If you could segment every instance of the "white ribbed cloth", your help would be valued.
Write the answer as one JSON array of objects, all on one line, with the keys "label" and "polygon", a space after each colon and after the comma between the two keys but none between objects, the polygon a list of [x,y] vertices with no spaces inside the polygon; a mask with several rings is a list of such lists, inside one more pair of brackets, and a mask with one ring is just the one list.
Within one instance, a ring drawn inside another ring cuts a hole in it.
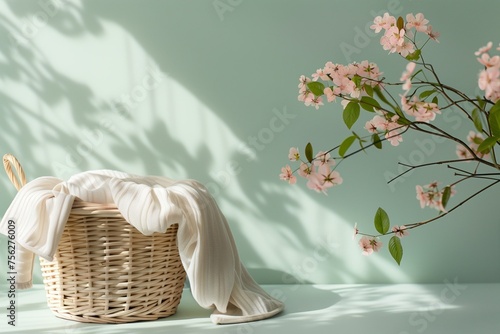
[{"label": "white ribbed cloth", "polygon": [[114,203],[125,219],[146,236],[157,232],[164,233],[171,224],[178,224],[178,245],[181,260],[190,282],[190,287],[194,298],[202,307],[215,309],[210,319],[217,324],[246,322],[268,318],[282,311],[284,306],[282,302],[271,297],[254,281],[240,261],[236,246],[226,219],[214,199],[202,184],[193,180],[176,181],[164,177],[152,176],[143,177],[110,170],[100,170],[77,174],[65,182],[55,177],[40,177],[26,184],[17,194],[5,214],[0,225],[0,232],[7,235],[8,231],[8,219],[16,222],[17,262],[17,281],[19,289],[31,287],[34,254],[51,261],[55,253],[75,197],[90,202],[106,204]]}]

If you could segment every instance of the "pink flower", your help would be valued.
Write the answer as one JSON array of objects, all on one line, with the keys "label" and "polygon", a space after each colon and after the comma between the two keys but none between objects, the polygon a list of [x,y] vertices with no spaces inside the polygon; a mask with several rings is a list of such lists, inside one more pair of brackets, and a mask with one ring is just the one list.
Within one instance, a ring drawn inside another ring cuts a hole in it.
[{"label": "pink flower", "polygon": [[323,104],[321,96],[315,96],[315,95],[311,93],[305,98],[304,103],[307,106],[313,106],[318,110],[320,106],[324,105]]},{"label": "pink flower", "polygon": [[477,58],[478,62],[485,66],[486,67],[498,67],[500,64],[500,58],[498,55],[491,57],[490,56],[488,53],[484,53],[480,56],[482,57]]},{"label": "pink flower", "polygon": [[327,76],[331,76],[333,72],[335,72],[338,65],[333,63],[330,61],[326,63],[323,69],[323,71]]},{"label": "pink flower", "polygon": [[330,80],[327,74],[325,72],[324,74],[324,69],[319,69],[315,72],[317,73],[312,74],[313,81],[317,81],[319,79],[326,81]]},{"label": "pink flower", "polygon": [[429,22],[426,18],[425,20],[423,13],[419,13],[414,16],[413,14],[407,14],[406,19],[407,23],[406,24],[406,29],[409,30],[414,27],[416,31],[423,32],[427,32],[428,29],[427,24]]},{"label": "pink flower", "polygon": [[413,73],[416,66],[416,63],[412,62],[409,62],[406,67],[406,69],[402,74],[400,81],[404,82],[403,86],[402,87],[405,92],[405,96],[412,87],[411,78]]},{"label": "pink flower", "polygon": [[[389,128],[386,134],[385,133],[385,138],[389,141],[392,146],[396,146],[400,145],[398,144],[403,141],[402,135],[400,134],[404,127],[394,122],[390,123],[389,124]],[[400,117],[396,115],[395,115],[394,117]]]},{"label": "pink flower", "polygon": [[357,223],[355,223],[354,228],[354,232],[352,237],[353,241],[359,233],[359,229],[357,227]]},{"label": "pink flower", "polygon": [[308,182],[306,184],[307,188],[308,188],[317,192],[321,192],[325,194],[326,194],[326,189],[321,183],[321,176],[317,176],[319,175],[316,173],[311,173],[308,178]]},{"label": "pink flower", "polygon": [[342,178],[338,172],[334,170],[330,170],[330,166],[326,165],[324,165],[318,168],[318,174],[320,178],[320,180],[325,188],[328,188],[333,186],[342,184],[343,183],[343,179]]},{"label": "pink flower", "polygon": [[336,185],[340,185],[343,181],[338,172],[330,170],[330,166],[326,165],[322,165],[324,166],[319,167],[317,173],[311,173],[308,179],[308,183],[306,184],[308,188],[326,194],[327,189]]},{"label": "pink flower", "polygon": [[405,57],[414,52],[415,51],[414,46],[414,44],[405,40],[401,45],[397,46],[396,47],[395,51],[402,55],[401,56]]},{"label": "pink flower", "polygon": [[393,227],[392,230],[397,237],[401,238],[409,235],[409,233],[404,225],[398,226],[397,225]]},{"label": "pink flower", "polygon": [[[439,211],[446,212],[442,202],[443,195],[445,188],[441,190],[438,189],[438,182],[433,182],[429,184],[424,186],[416,186],[417,198],[420,202],[421,209],[427,206],[436,209]],[[450,197],[454,196],[456,192],[454,187],[451,187]]]},{"label": "pink flower", "polygon": [[431,25],[428,25],[428,27],[426,33],[429,37],[430,38],[439,43],[440,42],[436,39],[440,36],[440,33],[433,30]]},{"label": "pink flower", "polygon": [[311,82],[311,79],[302,75],[299,78],[299,82],[298,89],[299,87],[299,92],[303,92],[307,90],[308,90],[307,85],[307,83]]},{"label": "pink flower", "polygon": [[403,140],[401,133],[407,128],[397,123],[399,116],[395,115],[389,118],[388,113],[378,111],[376,116],[370,121],[365,124],[365,128],[368,132],[373,133],[384,132],[386,139],[394,146],[398,146]]},{"label": "pink flower", "polygon": [[[467,135],[467,140],[469,144],[468,146],[478,157],[487,159],[489,157],[489,153],[481,153],[477,150],[480,144],[484,141],[484,137],[481,133],[470,131],[468,137]],[[458,144],[456,150],[457,156],[462,159],[469,159],[474,158],[470,151],[460,144]]]},{"label": "pink flower", "polygon": [[336,84],[338,87],[340,93],[342,94],[349,95],[353,93],[356,88],[355,84],[354,83],[350,78],[346,77],[341,77],[337,79],[337,83]]},{"label": "pink flower", "polygon": [[417,111],[416,103],[418,100],[415,95],[410,102],[407,98],[406,95],[400,95],[401,99],[401,105],[404,112],[411,116]]},{"label": "pink flower", "polygon": [[439,182],[435,181],[432,182],[424,187],[427,187],[425,188],[433,189],[437,189],[439,184]]},{"label": "pink flower", "polygon": [[289,149],[289,153],[288,157],[290,161],[296,161],[300,160],[300,155],[298,149],[299,148],[293,147]]},{"label": "pink flower", "polygon": [[492,42],[490,42],[492,41],[488,42],[486,46],[482,47],[477,51],[474,54],[477,56],[482,55],[480,54],[487,53],[492,47]]},{"label": "pink flower", "polygon": [[321,151],[317,153],[313,162],[315,166],[322,166],[324,165],[331,166],[335,165],[335,160],[331,158],[330,153],[326,153],[326,152]]},{"label": "pink flower", "polygon": [[314,96],[310,91],[306,90],[299,92],[298,99],[298,101],[306,102],[304,101],[307,99],[311,94],[313,98]]},{"label": "pink flower", "polygon": [[359,246],[361,247],[363,256],[364,255],[368,255],[372,254],[374,250],[370,242],[370,238],[366,236],[363,236],[359,241]]},{"label": "pink flower", "polygon": [[386,12],[387,13],[384,13],[383,17],[379,16],[375,17],[374,22],[375,23],[369,27],[375,31],[375,33],[379,33],[382,29],[386,30],[395,25],[396,23],[396,19],[395,17],[390,15]]},{"label": "pink flower", "polygon": [[287,165],[281,169],[281,174],[279,175],[281,180],[284,180],[289,182],[289,184],[295,184],[296,182],[296,177],[294,176],[292,171],[289,165]]},{"label": "pink flower", "polygon": [[415,95],[411,101],[408,101],[405,95],[401,95],[401,103],[403,110],[407,115],[415,117],[416,121],[428,122],[434,120],[436,116],[436,114],[440,114],[441,112],[437,105],[437,104],[429,102],[419,101]]},{"label": "pink flower", "polygon": [[402,86],[402,89],[406,92],[404,93],[405,95],[411,90],[412,86],[412,83],[410,79],[407,79]]},{"label": "pink flower", "polygon": [[402,74],[400,81],[403,82],[410,79],[413,73],[416,66],[416,63],[414,62],[410,62],[406,65],[406,69]]},{"label": "pink flower", "polygon": [[324,93],[327,98],[327,101],[329,102],[333,102],[336,100],[336,96],[339,94],[339,90],[336,86],[333,90],[331,87],[327,87],[324,89]]},{"label": "pink flower", "polygon": [[301,163],[301,164],[298,171],[299,175],[304,178],[309,178],[309,176],[315,173],[315,170],[313,165],[311,165],[311,166],[305,163]]},{"label": "pink flower", "polygon": [[428,102],[423,102],[418,105],[418,112],[416,116],[416,120],[419,121],[428,122],[434,120],[436,116],[436,114],[441,114],[441,112],[436,103]]},{"label": "pink flower", "polygon": [[478,81],[478,85],[480,89],[485,91],[485,97],[488,99],[492,99],[495,103],[497,99],[498,101],[498,97],[500,90],[500,70],[496,67],[490,67],[486,69],[481,71],[479,77]]},{"label": "pink flower", "polygon": [[473,158],[473,157],[469,150],[468,150],[463,146],[461,144],[457,144],[456,149],[456,153],[460,160],[461,159],[469,159]]},{"label": "pink flower", "polygon": [[383,131],[387,131],[389,127],[389,122],[385,115],[387,114],[385,112],[379,111],[373,118],[371,121],[371,122],[378,130]]},{"label": "pink flower", "polygon": [[421,209],[422,207],[423,209],[426,205],[428,200],[427,201],[427,196],[423,189],[423,187],[419,185],[416,186],[417,198],[420,202]]},{"label": "pink flower", "polygon": [[380,250],[383,244],[379,241],[379,238],[371,238],[370,240],[370,244],[371,244],[374,251],[377,252]]},{"label": "pink flower", "polygon": [[368,62],[366,59],[359,64],[356,75],[357,74],[363,78],[368,78],[373,80],[366,80],[362,80],[362,83],[367,83],[373,86],[377,84],[377,82],[372,81],[375,80],[378,80],[382,74],[376,64],[372,62]]},{"label": "pink flower", "polygon": [[404,38],[405,34],[405,30],[403,29],[398,29],[397,26],[392,26],[392,27],[388,29],[382,37],[380,41],[381,45],[382,45],[384,50],[389,50],[389,53],[392,53],[397,52],[398,48],[402,46],[405,41]]},{"label": "pink flower", "polygon": [[469,131],[469,133],[467,137],[467,140],[472,147],[476,148],[481,144],[484,139],[484,137],[482,133],[471,131]]},{"label": "pink flower", "polygon": [[347,78],[348,76],[348,70],[344,65],[340,64],[334,64],[333,67],[329,67],[328,69],[325,69],[325,72],[329,74],[332,80],[335,85],[339,86],[342,78]]},{"label": "pink flower", "polygon": [[363,255],[369,255],[375,252],[379,251],[382,246],[382,244],[379,240],[378,238],[364,236],[360,239],[359,244],[363,251]]},{"label": "pink flower", "polygon": [[373,120],[371,121],[367,121],[364,128],[370,133],[378,133],[377,127],[374,123]]},{"label": "pink flower", "polygon": [[342,99],[341,102],[342,107],[344,110],[349,103],[351,101],[348,99]]}]

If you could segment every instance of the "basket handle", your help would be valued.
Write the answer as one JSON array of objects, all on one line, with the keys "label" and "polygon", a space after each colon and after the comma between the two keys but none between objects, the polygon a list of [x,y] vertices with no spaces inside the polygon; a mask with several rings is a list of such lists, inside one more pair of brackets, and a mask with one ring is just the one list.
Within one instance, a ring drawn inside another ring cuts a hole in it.
[{"label": "basket handle", "polygon": [[[11,154],[5,154],[3,157],[3,162],[4,168],[9,178],[18,191],[27,183],[24,171],[21,165],[15,156]],[[14,171],[13,168],[11,168],[14,167]]]}]

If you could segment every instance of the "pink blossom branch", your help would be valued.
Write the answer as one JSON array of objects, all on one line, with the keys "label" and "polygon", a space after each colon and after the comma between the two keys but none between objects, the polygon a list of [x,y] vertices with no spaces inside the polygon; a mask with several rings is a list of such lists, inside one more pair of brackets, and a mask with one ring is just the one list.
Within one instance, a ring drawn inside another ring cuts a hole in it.
[{"label": "pink blossom branch", "polygon": [[[414,229],[435,221],[438,220],[447,215],[466,203],[470,200],[478,195],[483,192],[497,184],[500,183],[500,179],[495,179],[495,181],[477,191],[450,209],[444,212],[442,212],[437,216],[427,220],[415,223],[405,224],[405,229],[407,230]],[[367,236],[377,238],[375,237],[380,237],[386,235],[394,234],[395,232],[391,231],[385,234],[379,234],[375,235],[358,232],[359,235]]]},{"label": "pink blossom branch", "polygon": [[[418,131],[438,136],[443,137],[456,142],[462,146],[473,156],[474,160],[479,162],[483,164],[494,168],[499,170],[499,166],[496,162],[492,163],[477,156],[477,154],[466,144],[461,140],[450,134],[438,127],[429,123],[425,122],[419,122],[415,121],[409,125],[415,127],[411,127]],[[436,131],[441,133],[437,133],[420,128],[418,125],[424,125],[429,127]]]},{"label": "pink blossom branch", "polygon": [[435,217],[425,221],[410,224],[406,225],[407,229],[411,229],[416,228],[422,226],[439,219],[445,216],[464,204],[470,200],[484,191],[497,184],[500,183],[500,179],[498,179],[493,182],[477,191],[447,211]]}]

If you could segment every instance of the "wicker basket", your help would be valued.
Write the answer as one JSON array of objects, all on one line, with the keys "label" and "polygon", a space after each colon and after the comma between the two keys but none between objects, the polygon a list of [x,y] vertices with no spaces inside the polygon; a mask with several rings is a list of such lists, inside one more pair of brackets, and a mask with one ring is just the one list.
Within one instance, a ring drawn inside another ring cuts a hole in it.
[{"label": "wicker basket", "polygon": [[[180,260],[177,244],[177,225],[173,225],[164,233],[145,236],[125,220],[114,206],[84,202],[76,199],[65,227],[53,262],[40,259],[48,306],[59,317],[82,322],[103,323],[122,323],[147,320],[153,320],[174,314],[180,301],[186,275]],[[14,155],[6,154],[3,159],[5,169],[10,179],[18,190],[26,183],[24,172]],[[13,171],[12,166],[17,173],[17,179]]]}]

